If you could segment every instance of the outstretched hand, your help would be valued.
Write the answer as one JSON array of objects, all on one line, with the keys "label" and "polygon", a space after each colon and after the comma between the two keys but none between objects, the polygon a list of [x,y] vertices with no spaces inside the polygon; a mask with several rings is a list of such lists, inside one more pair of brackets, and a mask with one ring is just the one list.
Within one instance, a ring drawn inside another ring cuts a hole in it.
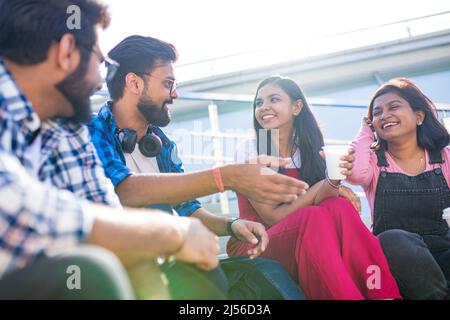
[{"label": "outstretched hand", "polygon": [[307,183],[303,181],[284,175],[280,174],[272,169],[283,167],[288,163],[292,161],[291,159],[284,159],[262,155],[257,158],[247,161],[248,163],[236,165],[237,170],[234,171],[231,183],[232,189],[241,193],[249,199],[253,201],[275,206],[281,203],[289,203],[296,200],[298,196],[305,194],[309,187]]}]

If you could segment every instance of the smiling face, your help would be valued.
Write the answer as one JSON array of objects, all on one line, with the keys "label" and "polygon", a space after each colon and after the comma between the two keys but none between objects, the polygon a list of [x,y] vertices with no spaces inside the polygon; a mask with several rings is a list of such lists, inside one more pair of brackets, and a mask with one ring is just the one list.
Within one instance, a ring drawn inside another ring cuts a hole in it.
[{"label": "smiling face", "polygon": [[254,103],[255,109],[255,118],[262,127],[266,129],[287,129],[292,131],[295,117],[300,113],[302,105],[301,100],[293,102],[288,94],[277,85],[272,83],[265,85],[259,89]]},{"label": "smiling face", "polygon": [[424,119],[424,113],[421,111],[414,111],[408,101],[403,98],[398,94],[393,92],[389,92],[379,96],[374,100],[372,114],[372,122],[375,130],[379,137],[389,142],[407,137],[416,137],[417,125],[420,125]]},{"label": "smiling face", "polygon": [[138,103],[138,109],[142,115],[146,118],[147,122],[156,126],[163,127],[169,124],[171,118],[168,106],[173,103],[173,100],[178,98],[178,94],[177,89],[173,90],[173,83],[175,80],[173,67],[172,63],[166,63],[157,67],[149,74],[144,76],[146,79],[144,89],[144,91],[141,96]]}]

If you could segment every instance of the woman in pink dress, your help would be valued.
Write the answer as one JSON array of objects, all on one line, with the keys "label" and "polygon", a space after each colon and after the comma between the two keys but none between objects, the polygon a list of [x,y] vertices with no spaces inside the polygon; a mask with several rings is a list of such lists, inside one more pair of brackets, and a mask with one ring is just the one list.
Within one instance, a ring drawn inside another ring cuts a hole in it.
[{"label": "woman in pink dress", "polygon": [[[293,166],[282,170],[285,174],[307,181],[311,187],[305,195],[299,195],[297,199],[290,203],[282,203],[275,207],[250,201],[238,193],[240,218],[261,222],[265,225],[270,241],[262,257],[278,260],[297,281],[308,299],[392,299],[401,298],[395,281],[391,274],[377,237],[372,235],[361,219],[351,202],[338,196],[341,190],[340,181],[329,180],[325,173],[325,163],[319,152],[324,144],[322,135],[315,119],[299,86],[292,79],[276,76],[265,79],[258,87],[254,103],[254,126],[257,133],[262,129],[268,129],[273,135],[277,132],[279,136],[278,150],[279,156],[292,158]],[[259,150],[260,141],[258,133],[256,141],[247,141],[237,153],[238,158],[252,159],[257,154],[274,154],[268,150]],[[252,246],[231,237],[227,246],[227,251],[230,256],[245,256]],[[353,157],[351,152],[343,159],[349,162],[341,164],[343,174],[347,175],[351,173]],[[345,188],[346,198],[354,199],[354,194]],[[272,143],[268,142],[269,150]]]},{"label": "woman in pink dress", "polygon": [[[448,147],[450,137],[446,129],[438,120],[435,106],[410,79],[396,78],[382,85],[373,95],[369,105],[368,118],[363,119],[363,125],[353,145],[355,152],[354,167],[348,181],[362,186],[366,194],[372,213],[373,233],[378,236],[393,274],[405,299],[439,299],[450,298],[448,287],[450,280],[450,229],[442,217],[443,209],[450,207],[450,151]],[[377,134],[376,142],[372,129]]]}]

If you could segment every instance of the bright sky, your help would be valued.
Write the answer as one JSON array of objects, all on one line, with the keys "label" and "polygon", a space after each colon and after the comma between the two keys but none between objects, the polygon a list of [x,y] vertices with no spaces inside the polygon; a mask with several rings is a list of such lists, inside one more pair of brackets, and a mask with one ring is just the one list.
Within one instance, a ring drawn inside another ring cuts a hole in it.
[{"label": "bright sky", "polygon": [[186,0],[102,0],[109,5],[112,16],[112,24],[100,37],[101,47],[106,52],[126,36],[136,34],[152,36],[173,43],[177,48],[180,54],[179,66],[191,62],[264,48],[275,48],[301,44],[301,40],[312,39],[331,34],[373,26],[450,10],[450,1],[439,0],[313,0]]}]

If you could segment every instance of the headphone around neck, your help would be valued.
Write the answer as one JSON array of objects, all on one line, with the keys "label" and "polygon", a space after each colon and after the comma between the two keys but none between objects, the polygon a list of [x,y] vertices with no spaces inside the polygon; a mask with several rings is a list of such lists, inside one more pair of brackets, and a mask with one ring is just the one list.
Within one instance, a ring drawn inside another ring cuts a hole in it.
[{"label": "headphone around neck", "polygon": [[137,142],[137,136],[136,131],[131,129],[125,128],[118,130],[117,135],[124,153],[131,153],[135,150],[136,142],[138,145],[139,149],[142,154],[147,157],[154,157],[161,153],[162,147],[162,142],[160,138],[153,132],[153,128],[151,126],[149,132],[144,136]]}]

